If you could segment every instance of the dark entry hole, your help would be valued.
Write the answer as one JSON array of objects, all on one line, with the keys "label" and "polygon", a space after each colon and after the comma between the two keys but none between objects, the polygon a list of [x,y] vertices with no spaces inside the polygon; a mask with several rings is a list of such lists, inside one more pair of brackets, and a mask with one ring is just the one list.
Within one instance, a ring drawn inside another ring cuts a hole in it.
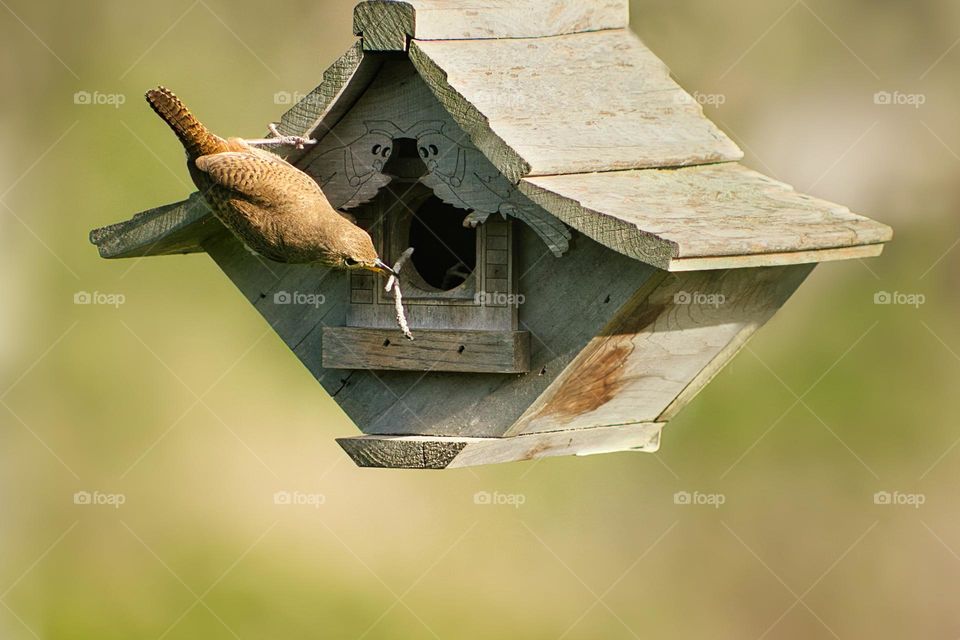
[{"label": "dark entry hole", "polygon": [[449,291],[461,285],[476,268],[476,230],[464,227],[462,222],[468,212],[445,203],[432,195],[416,212],[411,222],[409,242],[416,249],[411,260],[421,278],[429,285],[443,291]]},{"label": "dark entry hole", "polygon": [[462,345],[460,345],[458,349],[458,354],[461,354],[465,351],[465,347]]},{"label": "dark entry hole", "polygon": [[383,169],[382,173],[402,179],[416,179],[421,177],[425,174],[427,169],[419,153],[416,140],[411,138],[398,138],[393,141],[393,148],[389,159]]},{"label": "dark entry hole", "polygon": [[389,347],[391,343],[389,339],[385,339],[383,343],[383,347]]}]

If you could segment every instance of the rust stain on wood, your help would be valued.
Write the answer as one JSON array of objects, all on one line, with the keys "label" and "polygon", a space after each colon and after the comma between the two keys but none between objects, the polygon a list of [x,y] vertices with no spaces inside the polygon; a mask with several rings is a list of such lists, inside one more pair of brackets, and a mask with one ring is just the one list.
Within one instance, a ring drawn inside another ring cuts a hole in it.
[{"label": "rust stain on wood", "polygon": [[667,308],[665,304],[645,305],[626,315],[599,338],[599,344],[591,347],[588,355],[571,366],[572,373],[561,385],[554,395],[554,399],[538,414],[537,419],[549,417],[562,422],[596,410],[614,399],[625,385],[631,382],[623,376],[625,365],[635,350],[634,337],[648,327],[654,324]]}]

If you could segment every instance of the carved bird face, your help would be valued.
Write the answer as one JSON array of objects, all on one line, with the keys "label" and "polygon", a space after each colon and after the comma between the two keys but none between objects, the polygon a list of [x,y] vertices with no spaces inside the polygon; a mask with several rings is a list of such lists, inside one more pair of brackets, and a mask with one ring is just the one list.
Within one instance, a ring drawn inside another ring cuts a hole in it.
[{"label": "carved bird face", "polygon": [[349,270],[366,270],[389,275],[394,275],[394,270],[380,259],[368,233],[362,229],[353,225],[348,225],[338,239],[335,255],[336,262],[333,266]]}]

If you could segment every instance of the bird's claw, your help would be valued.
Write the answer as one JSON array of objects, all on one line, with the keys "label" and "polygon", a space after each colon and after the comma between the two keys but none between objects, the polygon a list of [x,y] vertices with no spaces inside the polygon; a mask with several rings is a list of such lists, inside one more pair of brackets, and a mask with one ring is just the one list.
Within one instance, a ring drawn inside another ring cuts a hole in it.
[{"label": "bird's claw", "polygon": [[303,136],[291,136],[281,134],[275,123],[271,123],[268,128],[274,137],[271,141],[275,144],[288,146],[292,146],[296,149],[300,150],[304,149],[305,145],[312,145],[317,143],[317,140],[308,138]]}]

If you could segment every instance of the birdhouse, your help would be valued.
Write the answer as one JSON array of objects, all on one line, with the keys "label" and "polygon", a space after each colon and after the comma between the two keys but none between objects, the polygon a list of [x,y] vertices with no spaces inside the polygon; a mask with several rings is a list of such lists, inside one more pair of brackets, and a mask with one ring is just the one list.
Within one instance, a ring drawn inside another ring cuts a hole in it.
[{"label": "birdhouse", "polygon": [[330,203],[357,219],[388,263],[412,246],[416,251],[401,275],[405,307],[415,341],[405,339],[396,326],[393,303],[380,276],[307,265],[283,265],[252,255],[214,216],[199,194],[92,232],[92,239],[105,259],[206,252],[252,303],[363,433],[338,442],[358,465],[395,468],[450,468],[561,455],[658,450],[663,428],[773,315],[820,262],[878,256],[892,229],[834,204],[813,198],[739,164],[743,154],[671,77],[668,69],[628,28],[628,0],[521,0],[464,4],[450,0],[364,1],[355,8],[356,44],[324,72],[321,84],[282,115],[278,131],[318,141],[285,157],[316,180]]}]

